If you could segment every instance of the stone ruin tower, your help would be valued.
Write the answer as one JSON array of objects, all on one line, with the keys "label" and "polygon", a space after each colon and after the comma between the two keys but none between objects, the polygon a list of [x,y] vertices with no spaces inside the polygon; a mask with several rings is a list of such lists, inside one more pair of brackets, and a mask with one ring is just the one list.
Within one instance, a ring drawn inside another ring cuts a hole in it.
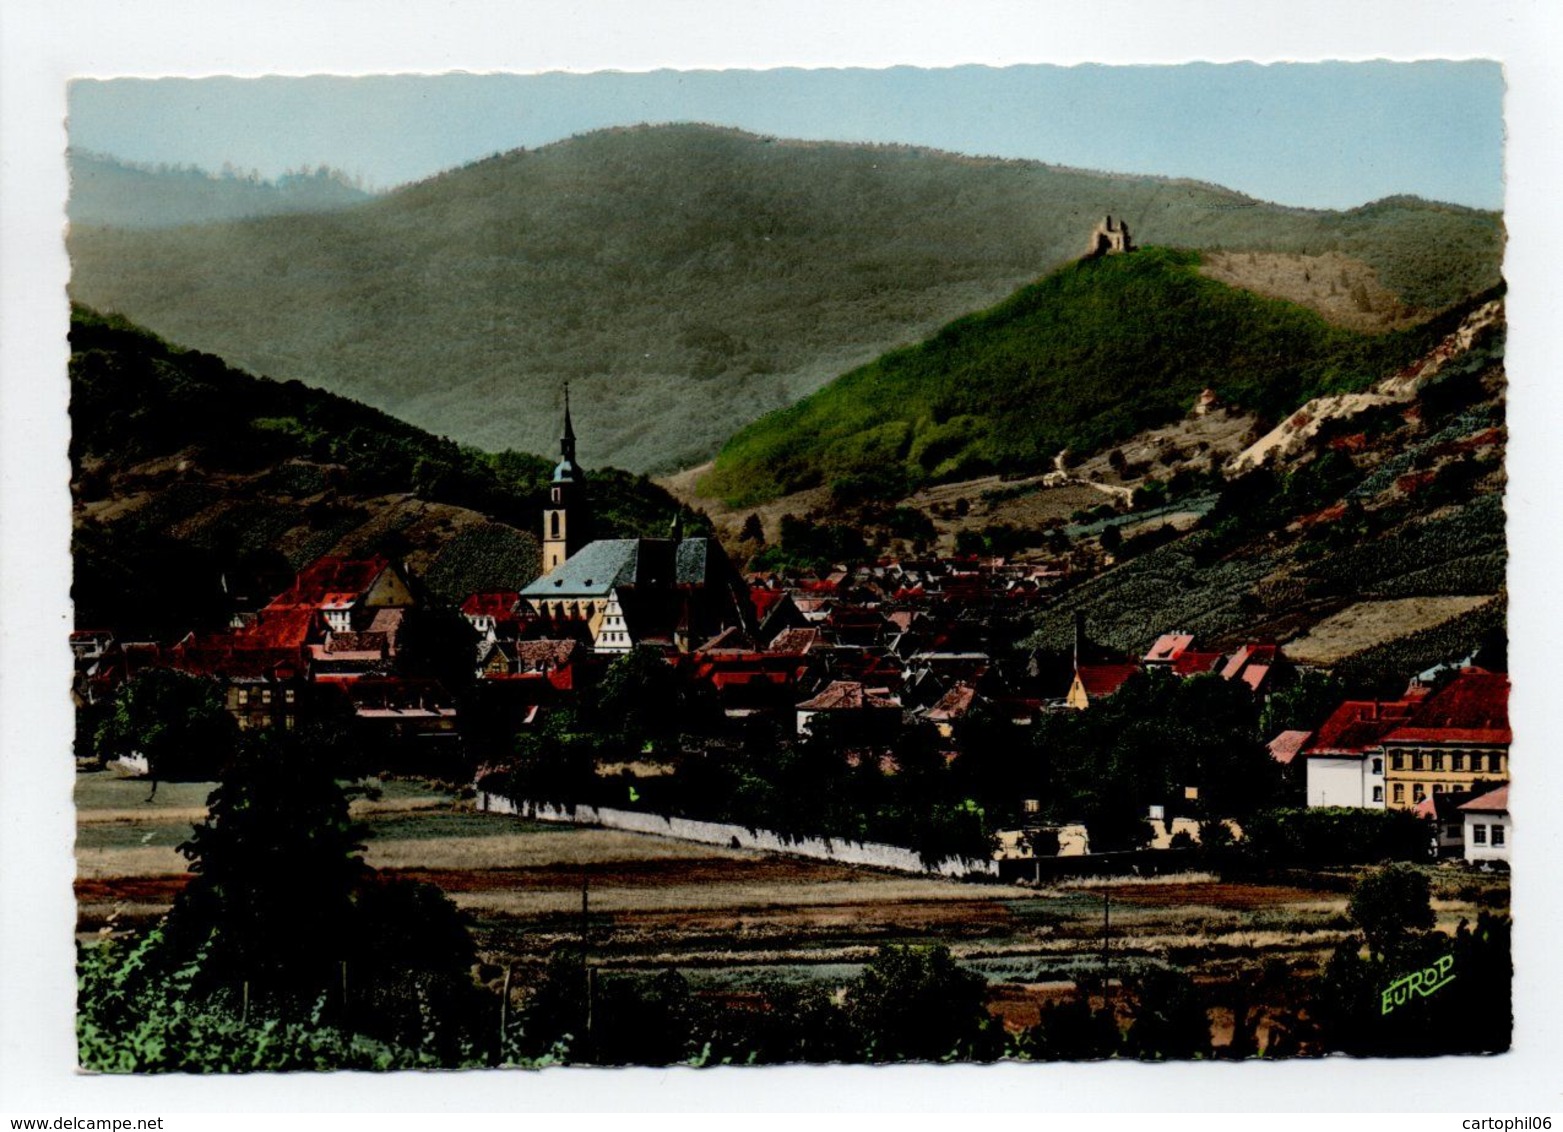
[{"label": "stone ruin tower", "polygon": [[1086,254],[1086,258],[1097,258],[1104,255],[1132,252],[1134,248],[1127,223],[1120,219],[1116,224],[1110,214],[1093,230]]}]

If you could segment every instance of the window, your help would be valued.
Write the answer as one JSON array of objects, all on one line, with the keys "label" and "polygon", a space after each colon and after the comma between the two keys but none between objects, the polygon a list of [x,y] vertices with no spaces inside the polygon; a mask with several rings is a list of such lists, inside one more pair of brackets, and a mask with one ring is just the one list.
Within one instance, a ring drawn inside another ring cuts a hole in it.
[{"label": "window", "polygon": [[551,532],[550,537],[556,539],[560,537],[560,513],[556,511],[550,513]]},{"label": "window", "polygon": [[1373,801],[1376,803],[1382,803],[1384,800],[1384,788],[1381,786],[1373,786]]},{"label": "window", "polygon": [[272,693],[270,689],[263,689],[261,692],[261,700],[262,704],[270,704],[272,701]]},{"label": "window", "polygon": [[1451,756],[1451,769],[1458,772],[1464,770],[1464,755],[1460,752],[1454,752]]},{"label": "window", "polygon": [[1424,769],[1424,756],[1419,752],[1412,754],[1411,761],[1411,771],[1420,771]]},{"label": "window", "polygon": [[1462,837],[1462,827],[1459,825],[1449,825],[1446,830],[1446,838],[1457,840]]},{"label": "window", "polygon": [[1393,799],[1396,803],[1400,803],[1404,801],[1404,786],[1396,783],[1393,787]]},{"label": "window", "polygon": [[551,499],[554,504],[560,504],[562,501],[562,489],[559,487],[553,487],[551,494]]},{"label": "window", "polygon": [[1405,761],[1404,754],[1397,753],[1392,756],[1392,768],[1396,770],[1401,770],[1405,769]]},{"label": "window", "polygon": [[1491,844],[1496,847],[1505,845],[1506,830],[1504,825],[1495,823],[1491,828]]},{"label": "window", "polygon": [[1424,800],[1426,796],[1425,787],[1419,783],[1413,785],[1413,802],[1420,802]]},{"label": "window", "polygon": [[284,695],[284,699],[286,703],[291,704],[295,702],[296,696],[296,691],[290,688],[285,690]]},{"label": "window", "polygon": [[1444,757],[1442,753],[1436,753],[1431,756],[1431,769],[1435,771],[1444,771]]},{"label": "window", "polygon": [[1482,824],[1476,824],[1472,826],[1472,840],[1473,844],[1483,845],[1486,844],[1486,837],[1487,827]]},{"label": "window", "polygon": [[1498,753],[1493,753],[1488,756],[1488,769],[1493,772],[1501,772],[1501,757]]},{"label": "window", "polygon": [[247,705],[249,701],[249,693],[247,689],[237,689],[236,696],[236,703],[241,706]]},{"label": "window", "polygon": [[1375,776],[1382,776],[1383,772],[1383,761],[1382,757],[1375,757],[1372,761],[1372,774]]}]

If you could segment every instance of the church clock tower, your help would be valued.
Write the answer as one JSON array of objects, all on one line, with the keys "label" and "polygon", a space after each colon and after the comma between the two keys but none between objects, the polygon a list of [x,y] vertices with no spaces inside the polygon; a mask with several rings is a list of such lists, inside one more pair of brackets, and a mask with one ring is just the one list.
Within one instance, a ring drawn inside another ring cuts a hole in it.
[{"label": "church clock tower", "polygon": [[560,443],[561,458],[555,469],[550,486],[548,502],[543,514],[542,573],[547,575],[564,563],[585,541],[587,521],[584,504],[584,475],[576,464],[576,440],[570,415],[568,387],[566,384],[564,424]]}]

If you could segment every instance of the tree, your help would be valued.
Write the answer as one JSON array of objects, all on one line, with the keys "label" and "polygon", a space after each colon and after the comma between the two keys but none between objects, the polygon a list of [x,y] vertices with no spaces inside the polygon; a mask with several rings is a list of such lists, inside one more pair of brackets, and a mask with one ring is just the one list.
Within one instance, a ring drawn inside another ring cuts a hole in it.
[{"label": "tree", "polygon": [[745,542],[753,542],[763,546],[765,539],[763,525],[757,513],[751,513],[745,520],[740,531],[739,540]]},{"label": "tree", "polygon": [[96,741],[100,755],[112,757],[139,754],[146,757],[152,779],[213,778],[230,758],[238,735],[237,726],[225,708],[222,689],[215,681],[166,668],[155,668],[141,672],[118,691],[109,714],[97,730]]},{"label": "tree", "polygon": [[1134,981],[1134,1020],[1125,1036],[1125,1053],[1129,1056],[1152,1060],[1205,1058],[1211,1054],[1211,1035],[1208,1014],[1194,981],[1184,972],[1171,969],[1157,969]]},{"label": "tree", "polygon": [[863,1038],[866,1059],[877,1062],[907,1060],[993,1060],[1002,1053],[1003,1027],[986,1009],[986,980],[979,974],[959,968],[946,947],[920,948],[892,945],[880,948],[848,995],[847,1009]]},{"label": "tree", "polygon": [[339,978],[339,965],[348,959],[353,890],[367,875],[345,795],[303,745],[289,736],[267,736],[247,743],[209,799],[207,818],[180,847],[193,875],[168,916],[167,931],[175,955],[185,959],[205,949],[204,982],[235,987],[244,982],[288,996],[309,998]]},{"label": "tree", "polygon": [[1374,956],[1393,956],[1404,950],[1416,936],[1431,929],[1435,922],[1431,904],[1429,879],[1424,872],[1405,862],[1397,862],[1366,874],[1357,883],[1348,904],[1348,913],[1362,930]]},{"label": "tree", "polygon": [[[94,950],[83,958],[81,1050],[84,1064],[125,1068],[244,1068],[440,1066],[471,1064],[478,1056],[476,1020],[489,1016],[487,996],[472,983],[473,947],[461,914],[432,886],[379,876],[364,864],[344,792],[331,778],[313,745],[293,734],[263,733],[244,744],[209,799],[207,818],[181,847],[193,875],[162,924],[132,945],[128,956]],[[213,1042],[211,1053],[169,1055],[168,1041]],[[274,1050],[278,1040],[300,1046],[297,1058]]]},{"label": "tree", "polygon": [[605,672],[596,692],[596,713],[592,720],[594,729],[620,733],[633,743],[644,738],[668,734],[677,727],[679,688],[677,673],[654,647],[638,644],[634,649],[613,661]]},{"label": "tree", "polygon": [[1066,1001],[1053,1003],[1043,1008],[1037,1025],[1025,1032],[1019,1044],[1020,1054],[1035,1060],[1092,1060],[1113,1057],[1119,1050],[1123,1040],[1112,1010],[1108,1005],[1094,1010],[1085,995],[1081,994]]}]

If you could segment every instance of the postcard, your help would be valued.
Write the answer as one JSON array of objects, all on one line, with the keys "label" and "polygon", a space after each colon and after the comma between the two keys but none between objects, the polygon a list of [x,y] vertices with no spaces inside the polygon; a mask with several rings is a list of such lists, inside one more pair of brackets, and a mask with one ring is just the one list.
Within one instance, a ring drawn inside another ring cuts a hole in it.
[{"label": "postcard", "polygon": [[[1511,1044],[1509,778],[1501,70],[1483,62],[80,80],[70,88],[71,393],[80,1066],[101,1072],[1398,1056],[1504,1052]],[[1436,134],[1399,128],[1435,114]]]}]

